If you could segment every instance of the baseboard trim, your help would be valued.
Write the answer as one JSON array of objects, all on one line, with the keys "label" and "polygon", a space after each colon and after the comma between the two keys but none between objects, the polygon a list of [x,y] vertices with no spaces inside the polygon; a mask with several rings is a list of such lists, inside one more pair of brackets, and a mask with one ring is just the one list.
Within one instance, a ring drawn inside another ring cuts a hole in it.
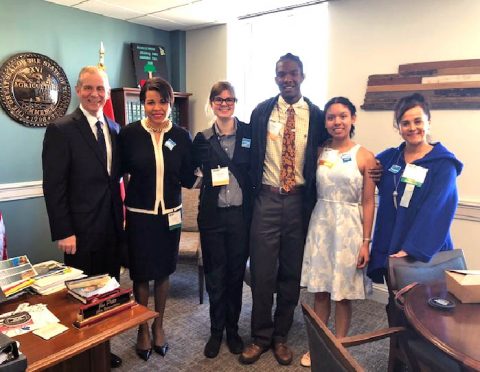
[{"label": "baseboard trim", "polygon": [[28,199],[32,198],[43,197],[42,180],[36,181],[22,182],[14,183],[0,184],[0,202],[9,201]]}]

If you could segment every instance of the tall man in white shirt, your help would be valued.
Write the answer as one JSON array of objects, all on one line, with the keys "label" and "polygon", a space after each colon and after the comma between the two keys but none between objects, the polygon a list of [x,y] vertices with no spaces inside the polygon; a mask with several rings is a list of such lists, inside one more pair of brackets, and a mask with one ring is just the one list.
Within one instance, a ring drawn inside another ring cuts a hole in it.
[{"label": "tall man in white shirt", "polygon": [[[293,314],[299,298],[299,287],[304,246],[308,222],[316,200],[315,180],[317,148],[326,138],[323,115],[322,111],[301,94],[300,87],[304,79],[303,64],[298,57],[288,53],[280,58],[276,64],[276,75],[275,80],[281,93],[259,104],[252,113],[250,121],[252,131],[251,160],[251,175],[254,192],[254,207],[250,240],[250,256],[253,304],[252,313],[252,343],[246,346],[239,359],[241,363],[248,364],[256,362],[265,351],[271,347],[279,364],[287,365],[291,363],[293,355],[287,344],[287,336],[293,321]],[[276,291],[276,309],[272,320],[273,295]]]},{"label": "tall man in white shirt", "polygon": [[[110,92],[110,86],[106,74],[95,66],[86,66],[80,71],[75,89],[81,105],[72,113],[48,125],[45,133],[42,156],[43,172],[43,188],[50,225],[52,240],[57,241],[58,247],[64,254],[65,264],[81,269],[88,275],[107,273],[118,278],[120,265],[120,251],[123,229],[123,215],[119,184],[120,176],[119,154],[117,144],[119,125],[103,115],[103,108]],[[121,359],[112,354],[111,367],[121,366]]]}]

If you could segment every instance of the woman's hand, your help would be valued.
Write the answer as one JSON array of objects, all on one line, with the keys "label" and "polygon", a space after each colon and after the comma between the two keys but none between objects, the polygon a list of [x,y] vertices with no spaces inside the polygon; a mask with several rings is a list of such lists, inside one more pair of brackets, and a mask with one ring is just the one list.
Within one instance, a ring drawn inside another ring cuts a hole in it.
[{"label": "woman's hand", "polygon": [[400,251],[394,254],[390,255],[390,257],[395,257],[397,258],[404,257],[408,256],[408,253],[403,250],[400,250]]},{"label": "woman's hand", "polygon": [[378,183],[380,181],[383,171],[383,167],[381,163],[378,159],[375,159],[376,163],[375,167],[372,167],[367,170],[369,177],[376,183]]},{"label": "woman's hand", "polygon": [[357,261],[357,267],[358,269],[362,269],[367,266],[367,265],[369,261],[369,242],[364,242],[361,247],[360,250]]}]

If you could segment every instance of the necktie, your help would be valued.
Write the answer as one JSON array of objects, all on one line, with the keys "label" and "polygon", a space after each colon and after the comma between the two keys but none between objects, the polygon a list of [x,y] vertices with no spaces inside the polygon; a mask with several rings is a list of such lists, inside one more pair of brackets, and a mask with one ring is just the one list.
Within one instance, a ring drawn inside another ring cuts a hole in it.
[{"label": "necktie", "polygon": [[281,162],[282,160],[280,176],[280,187],[287,192],[291,191],[295,186],[295,111],[291,105],[287,110],[287,119],[283,137]]},{"label": "necktie", "polygon": [[102,123],[98,120],[95,125],[96,125],[97,131],[97,141],[105,163],[105,165],[107,160],[107,156],[106,143],[104,133],[102,127]]}]

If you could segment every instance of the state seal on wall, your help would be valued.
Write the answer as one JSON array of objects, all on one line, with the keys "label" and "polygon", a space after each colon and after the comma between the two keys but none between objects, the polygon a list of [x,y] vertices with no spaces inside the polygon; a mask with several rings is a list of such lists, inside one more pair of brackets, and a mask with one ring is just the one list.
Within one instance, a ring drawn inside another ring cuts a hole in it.
[{"label": "state seal on wall", "polygon": [[44,55],[36,53],[19,53],[9,58],[0,68],[0,104],[9,116],[19,123],[29,127],[43,127],[56,119],[65,115],[71,100],[71,88],[65,72],[55,61]]}]

